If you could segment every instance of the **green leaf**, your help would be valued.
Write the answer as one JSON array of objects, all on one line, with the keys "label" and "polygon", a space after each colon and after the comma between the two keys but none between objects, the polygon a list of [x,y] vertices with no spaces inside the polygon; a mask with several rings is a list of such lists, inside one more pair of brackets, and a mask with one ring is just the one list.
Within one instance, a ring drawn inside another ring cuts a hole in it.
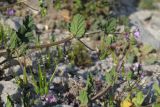
[{"label": "green leaf", "polygon": [[130,38],[129,37],[130,41],[130,45],[133,46],[131,45],[136,45],[136,43],[137,43],[135,38],[133,34],[132,34],[129,36]]},{"label": "green leaf", "polygon": [[58,56],[57,56],[60,60],[63,59],[63,49],[61,47],[57,46],[57,50],[58,54],[57,52]]},{"label": "green leaf", "polygon": [[101,60],[105,59],[108,55],[109,54],[105,51],[104,51],[102,52],[101,52],[100,56],[100,60]]},{"label": "green leaf", "polygon": [[55,72],[53,73],[50,79],[50,81],[47,81],[46,74],[46,72],[42,72],[42,70],[39,64],[38,67],[38,82],[36,82],[36,80],[33,74],[32,73],[31,71],[32,79],[32,83],[34,87],[34,89],[36,93],[41,95],[48,94],[49,88],[49,86],[51,82],[52,81],[55,74]]},{"label": "green leaf", "polygon": [[117,23],[117,20],[114,18],[109,18],[106,24],[105,25],[105,33],[109,34],[115,32]]},{"label": "green leaf", "polygon": [[87,91],[88,94],[92,93],[93,89],[93,85],[94,85],[93,81],[93,77],[91,73],[89,73],[87,79],[86,87]]},{"label": "green leaf", "polygon": [[85,21],[83,16],[79,14],[78,14],[74,16],[70,26],[70,31],[76,38],[80,38],[84,35],[85,31],[85,27],[86,27]]},{"label": "green leaf", "polygon": [[59,10],[62,6],[62,1],[58,0],[56,0],[54,3],[54,5],[55,9]]},{"label": "green leaf", "polygon": [[[42,84],[43,80],[43,76],[42,71],[40,65],[38,65],[38,72],[39,84],[39,89],[42,90],[42,88],[45,88],[43,87],[42,86],[43,82]],[[41,91],[41,92],[42,92],[43,91]]]},{"label": "green leaf", "polygon": [[49,85],[51,83],[54,77],[58,66],[56,66],[55,70],[54,70],[52,75],[49,81]]},{"label": "green leaf", "polygon": [[141,106],[141,105],[143,102],[145,97],[144,96],[142,92],[141,91],[136,94],[136,97],[133,98],[132,101],[137,107]]},{"label": "green leaf", "polygon": [[86,106],[87,106],[89,100],[88,99],[88,95],[87,97],[88,94],[86,90],[81,90],[79,95],[79,99],[81,103],[81,105]]},{"label": "green leaf", "polygon": [[25,86],[28,82],[27,75],[26,68],[24,66],[23,73],[23,79]]},{"label": "green leaf", "polygon": [[9,95],[8,94],[7,99],[6,107],[14,107],[13,101],[11,99]]},{"label": "green leaf", "polygon": [[43,93],[48,94],[49,89],[49,85],[47,85],[44,87],[45,89],[44,88],[45,92]]},{"label": "green leaf", "polygon": [[133,63],[136,56],[135,53],[131,52],[133,53],[127,53],[127,62],[132,63]]},{"label": "green leaf", "polygon": [[133,50],[136,56],[140,56],[140,53],[138,48],[134,46],[133,45]]},{"label": "green leaf", "polygon": [[153,107],[160,107],[160,103],[156,103],[151,106]]},{"label": "green leaf", "polygon": [[110,86],[112,83],[112,78],[110,73],[108,71],[105,76],[105,79]]},{"label": "green leaf", "polygon": [[75,1],[75,5],[78,7],[82,7],[82,1],[80,0],[73,0]]},{"label": "green leaf", "polygon": [[2,43],[2,39],[4,38],[4,28],[3,24],[0,23],[0,43]]},{"label": "green leaf", "polygon": [[113,67],[110,71],[106,73],[105,78],[105,79],[109,85],[111,85],[117,80],[116,76],[117,78],[117,74],[115,70],[115,67]]},{"label": "green leaf", "polygon": [[22,24],[18,30],[17,35],[21,42],[21,43],[25,43],[26,44],[34,40],[34,35],[33,31],[35,30],[35,25],[32,17],[30,16],[26,16],[24,20],[23,21],[23,26]]},{"label": "green leaf", "polygon": [[47,9],[45,5],[46,1],[45,3],[45,0],[39,0],[39,5],[41,9],[40,13],[42,14],[40,15],[44,17],[45,15],[46,17]]},{"label": "green leaf", "polygon": [[[120,16],[118,21],[120,25],[125,25],[126,27],[129,26],[129,18],[126,16]],[[125,28],[125,30],[126,30],[126,29]]]},{"label": "green leaf", "polygon": [[25,34],[27,31],[27,29],[25,25],[23,23],[23,26],[22,24],[18,30],[18,33],[21,34]]},{"label": "green leaf", "polygon": [[9,48],[12,50],[16,48],[18,45],[19,39],[16,34],[17,33],[13,32],[10,39],[10,44]]},{"label": "green leaf", "polygon": [[44,6],[43,9],[42,7],[40,12],[42,17],[46,16],[47,12],[47,10]]},{"label": "green leaf", "polygon": [[106,37],[106,41],[105,42],[107,46],[110,46],[114,41],[114,36],[110,34]]},{"label": "green leaf", "polygon": [[19,55],[25,55],[26,54],[27,46],[26,44],[22,43],[18,49]]},{"label": "green leaf", "polygon": [[29,41],[33,41],[34,39],[34,37],[33,32],[28,32],[24,35],[28,38],[29,38]]},{"label": "green leaf", "polygon": [[127,73],[127,81],[130,81],[131,80],[133,76],[133,72],[129,71]]},{"label": "green leaf", "polygon": [[34,87],[35,92],[38,94],[39,92],[39,88],[35,78],[34,77],[33,73],[32,72],[31,70],[32,82],[32,84]]},{"label": "green leaf", "polygon": [[117,80],[117,74],[116,69],[117,68],[113,67],[110,72],[110,75],[111,73],[113,83],[115,83]]},{"label": "green leaf", "polygon": [[149,54],[152,50],[153,52],[153,47],[150,45],[146,45],[148,44],[145,45],[142,47],[140,49],[144,55]]},{"label": "green leaf", "polygon": [[23,25],[27,28],[25,29],[29,29],[31,32],[31,30],[35,30],[35,26],[34,22],[33,17],[28,15],[28,17],[27,15],[23,21]]},{"label": "green leaf", "polygon": [[115,52],[111,50],[111,52],[112,58],[114,63],[117,64],[118,62],[118,58]]},{"label": "green leaf", "polygon": [[109,48],[107,51],[106,46],[106,42],[104,38],[104,36],[102,36],[101,39],[99,50],[100,50],[100,59],[102,60],[106,58],[106,57],[111,53]]},{"label": "green leaf", "polygon": [[153,87],[156,92],[157,95],[160,95],[160,88],[158,84],[156,83],[154,83]]}]

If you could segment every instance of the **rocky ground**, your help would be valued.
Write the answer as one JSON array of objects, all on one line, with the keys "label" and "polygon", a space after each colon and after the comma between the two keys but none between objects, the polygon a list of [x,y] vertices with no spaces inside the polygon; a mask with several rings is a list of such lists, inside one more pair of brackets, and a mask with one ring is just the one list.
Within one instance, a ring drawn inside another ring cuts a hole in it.
[{"label": "rocky ground", "polygon": [[[140,10],[135,7],[135,5],[132,5],[135,0],[131,0],[130,3],[126,2],[128,0],[120,0],[122,1],[120,5],[122,9],[120,10],[114,10],[115,14],[120,13],[117,15],[128,15],[129,17],[131,26],[136,26],[140,29],[141,39],[140,39],[144,44],[148,44],[155,48],[157,53],[154,53],[156,58],[152,64],[148,64],[144,63],[142,65],[142,70],[144,73],[144,77],[140,83],[144,90],[144,92],[146,88],[152,88],[153,81],[154,82],[156,82],[160,84],[160,56],[159,52],[160,48],[160,23],[159,19],[160,15],[160,11],[156,9],[157,10]],[[103,85],[104,79],[103,81],[104,74],[105,76],[104,72],[110,70],[114,64],[111,58],[107,58],[103,60],[98,60],[95,58],[96,59],[92,65],[92,66],[87,67],[83,68],[75,66],[65,63],[60,63],[57,71],[61,71],[62,72],[58,72],[53,80],[52,86],[50,88],[51,93],[59,93],[60,90],[64,92],[66,91],[65,86],[66,84],[70,88],[69,91],[71,93],[75,96],[78,94],[78,90],[82,88],[86,82],[87,76],[89,72],[91,72],[96,76],[94,77],[96,81],[102,80],[99,84]],[[68,34],[68,32],[64,30],[60,29],[54,29],[53,31],[50,29],[55,27],[58,22],[55,20],[59,19],[64,21],[66,17],[68,17],[69,14],[67,10],[62,10],[57,13],[54,9],[49,10],[49,13],[51,13],[47,15],[45,20],[41,20],[38,15],[37,11],[27,7],[28,6],[24,6],[24,9],[20,10],[17,10],[17,16],[11,17],[7,17],[3,15],[0,12],[0,20],[5,23],[12,27],[13,29],[17,30],[22,22],[22,17],[24,14],[24,12],[32,12],[35,16],[35,18],[37,30],[41,35],[42,44],[43,43],[49,43],[50,41],[51,40],[47,38],[50,38],[49,34],[53,33],[56,35],[58,35],[55,40],[59,40],[66,37]],[[13,99],[15,99],[16,100],[19,96],[18,88],[15,82],[15,79],[11,76],[14,72],[18,73],[19,76],[22,76],[23,71],[21,70],[19,65],[14,65],[9,68],[4,69],[4,73],[3,77],[0,81],[0,93],[2,101],[2,102],[6,102],[6,97],[9,93],[9,95],[13,95]],[[43,55],[38,53],[40,52],[33,52],[29,54],[28,66],[29,65],[34,65],[34,62],[36,62],[38,58],[38,56],[39,56]],[[39,10],[39,7],[36,1],[37,0],[28,0],[27,4]],[[125,87],[126,83],[122,83],[117,90],[117,93],[121,93]],[[92,41],[88,38],[83,41],[90,41],[90,42],[89,46],[94,47],[95,41]],[[5,59],[4,55],[0,56],[0,61],[1,63]],[[63,107],[72,107],[72,104],[68,105],[67,106],[67,102],[65,102]],[[134,64],[125,64],[126,68],[136,65]],[[64,93],[64,98],[69,99],[67,93]],[[94,53],[90,53],[92,57],[96,57]],[[72,100],[71,98],[73,105],[75,102],[73,101],[77,98],[73,98]],[[0,68],[4,67],[0,64]],[[64,13],[67,16],[65,17],[64,18]],[[49,72],[52,70],[50,69],[47,71]],[[48,74],[48,77],[52,76]],[[98,105],[95,105],[95,107],[98,107]],[[156,6],[160,7],[158,5],[158,4]],[[19,7],[14,7],[17,8]]]}]

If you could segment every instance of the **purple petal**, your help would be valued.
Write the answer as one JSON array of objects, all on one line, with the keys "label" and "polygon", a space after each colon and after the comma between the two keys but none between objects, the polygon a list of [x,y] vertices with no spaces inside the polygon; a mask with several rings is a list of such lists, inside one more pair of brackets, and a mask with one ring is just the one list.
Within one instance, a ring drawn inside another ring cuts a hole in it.
[{"label": "purple petal", "polygon": [[57,101],[54,95],[49,95],[47,96],[46,96],[45,100],[49,103],[53,103]]},{"label": "purple petal", "polygon": [[134,37],[137,39],[140,38],[140,33],[139,29],[137,29],[132,33],[134,33]]},{"label": "purple petal", "polygon": [[8,9],[7,11],[7,15],[12,16],[15,14],[16,10],[12,9]]},{"label": "purple petal", "polygon": [[139,63],[135,63],[134,65],[137,69],[138,68],[140,64]]},{"label": "purple petal", "polygon": [[143,72],[141,75],[142,80],[145,76],[145,74]]}]

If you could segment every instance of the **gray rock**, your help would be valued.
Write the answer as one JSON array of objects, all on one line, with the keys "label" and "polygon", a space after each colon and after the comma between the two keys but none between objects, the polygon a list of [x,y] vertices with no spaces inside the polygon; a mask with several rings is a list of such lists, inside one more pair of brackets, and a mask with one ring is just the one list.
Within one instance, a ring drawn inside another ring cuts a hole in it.
[{"label": "gray rock", "polygon": [[0,2],[0,6],[7,6],[8,4],[8,2]]},{"label": "gray rock", "polygon": [[[2,75],[8,78],[8,79],[11,78],[12,78],[12,76],[16,74],[17,76],[23,74],[23,71],[19,65],[18,64],[16,65],[9,65],[9,67],[4,69],[4,74]],[[12,63],[11,62],[11,64],[12,64]],[[3,66],[2,67],[3,69]],[[4,65],[4,67],[5,67],[5,66]]]},{"label": "gray rock", "polygon": [[145,76],[141,81],[139,84],[145,86],[149,83],[150,83],[150,82],[152,78],[148,76]]},{"label": "gray rock", "polygon": [[[6,58],[2,56],[1,58],[0,56],[0,63],[2,63]],[[0,66],[0,68],[1,68],[1,67]]]},{"label": "gray rock", "polygon": [[153,4],[156,9],[160,9],[160,3],[157,3],[157,2]]},{"label": "gray rock", "polygon": [[122,83],[118,89],[117,87],[117,91],[120,93],[124,91],[124,87],[125,88],[127,83],[123,83],[123,85]]},{"label": "gray rock", "polygon": [[92,66],[87,70],[92,72],[97,71],[97,67],[96,66]]},{"label": "gray rock", "polygon": [[0,87],[1,97],[2,101],[6,103],[7,99],[7,95],[13,96],[12,97],[15,102],[16,100],[17,102],[18,97],[19,99],[19,94],[17,94],[18,88],[18,86],[14,83],[11,81],[2,81],[4,80],[0,81]]},{"label": "gray rock", "polygon": [[129,19],[130,18],[131,25],[132,23],[133,25],[138,27],[140,30],[141,36],[140,41],[144,43],[144,44],[148,44],[152,46],[152,47],[156,49],[160,49],[160,24],[159,20],[160,14],[158,11],[144,10],[136,12],[134,14],[130,15]]},{"label": "gray rock", "polygon": [[19,17],[15,17],[11,18],[7,19],[6,18],[5,23],[15,30],[18,31],[19,28],[22,23],[22,19]]},{"label": "gray rock", "polygon": [[45,29],[45,25],[39,24],[36,25],[36,26],[38,30],[44,30]]},{"label": "gray rock", "polygon": [[113,64],[113,62],[111,58],[106,58],[106,59],[99,61],[95,62],[97,63],[95,64],[98,70],[110,70],[112,68]]},{"label": "gray rock", "polygon": [[[22,107],[22,105],[18,104],[14,104],[14,107]],[[40,106],[39,105],[39,107],[40,107]]]},{"label": "gray rock", "polygon": [[39,0],[27,0],[26,3],[30,6],[34,7],[35,9],[39,9],[40,8],[39,5]]},{"label": "gray rock", "polygon": [[6,60],[7,59],[3,56],[1,56],[0,59],[0,63],[2,63],[0,66],[0,69],[3,69],[4,73],[4,74],[0,76],[6,76],[13,75],[13,73],[17,73],[15,74],[19,75],[23,73],[23,71],[20,66],[18,62],[15,60],[11,60],[7,62],[3,63],[2,62]]},{"label": "gray rock", "polygon": [[53,83],[60,84],[62,82],[62,78],[60,77],[56,77],[53,79]]},{"label": "gray rock", "polygon": [[60,34],[61,33],[60,29],[56,29],[54,30],[55,34]]},{"label": "gray rock", "polygon": [[143,65],[142,67],[144,71],[148,71],[153,73],[160,74],[160,66],[158,65]]},{"label": "gray rock", "polygon": [[88,70],[84,69],[86,70],[82,69],[76,72],[78,73],[78,74],[81,79],[84,78],[82,79],[87,79],[88,73],[89,73]]},{"label": "gray rock", "polygon": [[66,81],[66,78],[64,77],[57,77],[59,76],[55,77],[54,78],[52,82],[58,84],[60,84]]},{"label": "gray rock", "polygon": [[113,14],[120,15],[128,15],[133,12],[136,11],[136,6],[135,6],[137,2],[137,0],[110,0],[108,1],[112,3],[113,13]]},{"label": "gray rock", "polygon": [[65,75],[67,72],[67,65],[63,64],[59,64],[59,65],[57,69],[62,72],[60,72],[61,75]]},{"label": "gray rock", "polygon": [[136,0],[118,0],[124,5],[129,6],[133,6],[133,5],[135,1]]},{"label": "gray rock", "polygon": [[66,105],[57,105],[55,106],[53,107],[72,107],[74,106]]}]

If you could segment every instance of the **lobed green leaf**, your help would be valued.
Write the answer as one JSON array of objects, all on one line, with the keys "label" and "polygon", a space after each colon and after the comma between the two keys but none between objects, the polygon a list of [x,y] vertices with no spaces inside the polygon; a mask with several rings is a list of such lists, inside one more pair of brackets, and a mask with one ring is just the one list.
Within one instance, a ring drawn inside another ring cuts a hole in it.
[{"label": "lobed green leaf", "polygon": [[70,26],[70,31],[76,38],[80,38],[84,35],[85,31],[85,27],[86,27],[85,21],[83,16],[79,14],[78,14],[74,16]]},{"label": "lobed green leaf", "polygon": [[79,99],[81,103],[81,105],[86,106],[87,106],[89,99],[88,98],[88,94],[86,90],[81,90],[83,91],[80,91]]}]

